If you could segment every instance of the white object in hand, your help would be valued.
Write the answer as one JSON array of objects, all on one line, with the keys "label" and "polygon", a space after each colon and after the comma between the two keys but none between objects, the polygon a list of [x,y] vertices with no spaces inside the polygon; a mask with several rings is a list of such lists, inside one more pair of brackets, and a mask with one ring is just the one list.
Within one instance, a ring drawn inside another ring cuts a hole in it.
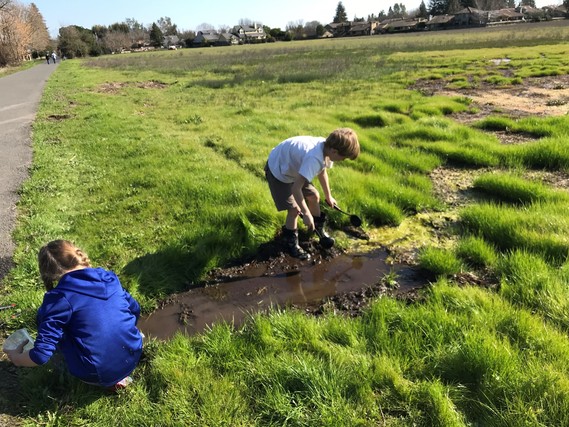
[{"label": "white object in hand", "polygon": [[21,344],[27,341],[27,344],[23,347],[23,351],[29,350],[34,347],[34,341],[28,333],[26,329],[22,327],[22,329],[17,330],[12,334],[8,337],[4,343],[2,348],[4,352],[16,350]]}]

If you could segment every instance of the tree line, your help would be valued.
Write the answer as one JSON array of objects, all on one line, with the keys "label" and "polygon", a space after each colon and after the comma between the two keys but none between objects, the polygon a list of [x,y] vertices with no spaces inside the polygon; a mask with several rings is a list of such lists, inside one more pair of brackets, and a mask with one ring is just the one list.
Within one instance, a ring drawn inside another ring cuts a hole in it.
[{"label": "tree line", "polygon": [[[16,0],[0,0],[0,66],[16,64],[24,60],[39,57],[53,50],[57,50],[59,55],[67,58],[93,56],[118,52],[124,49],[135,49],[149,46],[160,47],[171,43],[188,47],[197,34],[192,30],[180,30],[169,17],[162,17],[146,27],[133,18],[107,26],[95,24],[91,29],[73,25],[60,28],[57,40],[51,40],[43,17],[34,3],[24,6]],[[422,18],[437,15],[454,13],[461,9],[468,7],[484,10],[493,10],[518,6],[535,6],[535,0],[428,0],[428,7],[423,0],[417,10],[408,11],[403,3],[395,3],[386,10],[370,14],[366,17],[354,16],[351,20],[342,1],[338,3],[331,23],[347,22],[380,21],[387,19]],[[266,41],[302,39],[321,36],[325,31],[325,26],[317,21],[304,22],[300,20],[288,24],[285,29],[269,27],[261,24],[267,37]],[[196,31],[216,31],[222,33],[231,31],[229,27],[223,26],[216,29],[213,25],[204,23],[199,25]],[[243,19],[238,22],[242,26],[252,26],[254,21]],[[563,0],[563,4],[569,8],[569,0]]]}]

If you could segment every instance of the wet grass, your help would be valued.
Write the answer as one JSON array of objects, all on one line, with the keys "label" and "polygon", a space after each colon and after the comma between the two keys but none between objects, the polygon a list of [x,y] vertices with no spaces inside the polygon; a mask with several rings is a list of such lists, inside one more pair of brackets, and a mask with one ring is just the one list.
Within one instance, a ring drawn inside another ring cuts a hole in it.
[{"label": "wet grass", "polygon": [[[1,300],[18,303],[22,314],[14,319],[0,312],[7,329],[25,326],[33,331],[35,313],[42,296],[36,263],[37,249],[48,240],[67,237],[85,249],[96,264],[116,270],[124,284],[149,313],[159,299],[192,286],[211,269],[251,252],[273,238],[284,218],[274,211],[262,172],[268,153],[277,142],[296,134],[325,135],[338,126],[352,126],[360,136],[362,155],[357,161],[338,164],[330,171],[333,192],[343,208],[363,217],[366,227],[397,227],[411,215],[446,211],[446,206],[434,196],[429,173],[441,165],[496,169],[476,179],[473,188],[481,198],[457,212],[456,227],[445,231],[457,239],[453,248],[429,247],[417,238],[421,265],[438,279],[413,303],[379,297],[361,318],[349,319],[330,312],[316,320],[292,309],[254,315],[241,329],[219,324],[199,337],[178,336],[168,342],[151,341],[131,387],[115,396],[101,392],[46,367],[21,372],[24,407],[16,415],[33,425],[201,425],[263,426],[482,425],[568,425],[569,401],[569,343],[567,339],[569,222],[566,192],[522,177],[526,169],[568,172],[567,118],[532,118],[490,117],[471,126],[460,125],[450,117],[471,108],[468,98],[428,97],[406,88],[420,78],[469,82],[495,74],[489,59],[509,57],[508,71],[521,78],[554,69],[569,72],[565,27],[528,27],[496,31],[379,37],[116,56],[62,63],[49,81],[34,128],[34,165],[22,190],[16,239],[15,268],[6,281]],[[493,290],[454,284],[454,274],[489,272],[499,281]],[[502,146],[488,129],[530,134],[536,139],[523,145]],[[347,219],[330,211],[334,234]]]}]

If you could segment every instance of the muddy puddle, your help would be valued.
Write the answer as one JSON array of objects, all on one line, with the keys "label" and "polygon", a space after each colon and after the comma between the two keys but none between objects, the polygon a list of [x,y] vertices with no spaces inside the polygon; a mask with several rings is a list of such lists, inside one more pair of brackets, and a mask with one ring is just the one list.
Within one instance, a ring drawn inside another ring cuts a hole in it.
[{"label": "muddy puddle", "polygon": [[178,331],[191,335],[201,332],[217,322],[229,322],[238,327],[249,314],[267,310],[272,307],[288,307],[292,306],[305,308],[307,312],[317,312],[319,307],[327,300],[334,299],[341,304],[347,305],[356,298],[360,305],[363,297],[373,289],[376,296],[381,288],[384,293],[405,293],[426,285],[427,281],[418,269],[405,264],[387,264],[388,252],[384,249],[376,249],[370,253],[350,254],[343,254],[328,260],[317,263],[308,262],[295,264],[294,269],[287,271],[279,271],[269,264],[252,264],[240,269],[238,274],[220,278],[221,283],[208,284],[171,297],[156,310],[149,315],[140,319],[138,326],[146,336],[162,339],[169,339]]}]

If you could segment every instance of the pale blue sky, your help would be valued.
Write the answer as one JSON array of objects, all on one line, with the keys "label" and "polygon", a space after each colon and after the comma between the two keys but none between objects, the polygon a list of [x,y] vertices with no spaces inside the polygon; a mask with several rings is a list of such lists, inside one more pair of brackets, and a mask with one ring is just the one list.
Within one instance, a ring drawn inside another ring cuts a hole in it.
[{"label": "pale blue sky", "polygon": [[[202,24],[206,23],[216,27],[237,25],[242,18],[259,22],[272,28],[279,27],[283,29],[290,23],[317,21],[326,24],[332,21],[339,0],[193,0],[38,0],[34,0],[45,21],[52,36],[57,36],[59,27],[75,24],[89,29],[94,25],[109,25],[131,18],[146,26],[162,17],[170,17],[172,22],[177,25],[179,30],[194,30]],[[355,17],[366,17],[371,13],[377,14],[382,10],[386,11],[397,2],[405,5],[408,11],[418,8],[421,0],[375,0],[342,0],[349,19]],[[537,0],[535,4],[539,7],[549,4],[560,4],[562,0]],[[33,2],[28,0],[19,0],[25,5]]]}]

